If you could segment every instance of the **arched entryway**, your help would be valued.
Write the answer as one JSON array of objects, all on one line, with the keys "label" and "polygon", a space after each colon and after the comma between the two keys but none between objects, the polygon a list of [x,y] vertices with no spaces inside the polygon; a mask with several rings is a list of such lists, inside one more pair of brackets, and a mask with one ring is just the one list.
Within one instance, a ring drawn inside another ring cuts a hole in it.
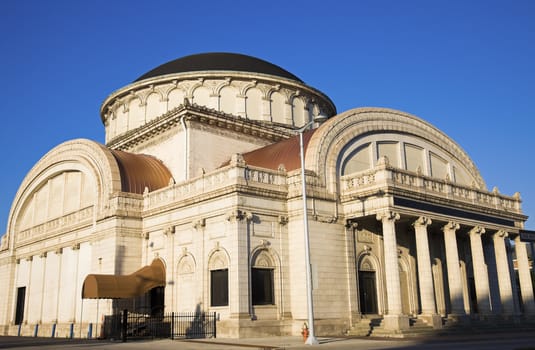
[{"label": "arched entryway", "polygon": [[362,314],[378,314],[377,282],[376,269],[368,257],[364,257],[359,264],[358,273],[359,300],[360,310]]}]

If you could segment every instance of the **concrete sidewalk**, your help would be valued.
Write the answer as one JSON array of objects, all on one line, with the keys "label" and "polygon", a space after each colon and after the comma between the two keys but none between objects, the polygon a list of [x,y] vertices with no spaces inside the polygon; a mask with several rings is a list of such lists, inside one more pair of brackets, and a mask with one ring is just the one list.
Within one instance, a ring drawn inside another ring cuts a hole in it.
[{"label": "concrete sidewalk", "polygon": [[390,338],[380,338],[318,337],[320,344],[316,346],[304,345],[301,337],[269,337],[263,338],[229,339],[220,338],[212,339],[184,340],[133,340],[126,342],[103,340],[71,339],[19,337],[0,336],[0,349],[15,349],[19,350],[34,349],[42,350],[53,349],[116,349],[185,350],[239,350],[256,349],[260,350],[283,349],[299,350],[310,349],[370,350],[381,349],[425,350],[434,349],[439,350],[461,348],[465,350],[498,349],[502,350],[535,349],[535,335],[527,332],[518,333],[510,332],[511,333],[452,336],[441,336],[425,338],[396,339]]}]

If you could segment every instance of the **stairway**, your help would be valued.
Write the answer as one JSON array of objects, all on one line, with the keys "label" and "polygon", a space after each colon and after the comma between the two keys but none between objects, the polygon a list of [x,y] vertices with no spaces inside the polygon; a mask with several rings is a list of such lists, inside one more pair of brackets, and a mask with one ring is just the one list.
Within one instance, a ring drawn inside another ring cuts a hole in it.
[{"label": "stairway", "polygon": [[383,317],[379,316],[362,319],[359,323],[355,324],[348,332],[347,335],[352,336],[358,336],[362,337],[366,336],[383,337],[396,337],[400,338],[411,337],[418,337],[432,335],[436,332],[433,327],[427,324],[424,320],[413,318],[409,319],[410,328],[405,330],[398,330],[394,331],[389,329],[385,329],[382,323]]}]

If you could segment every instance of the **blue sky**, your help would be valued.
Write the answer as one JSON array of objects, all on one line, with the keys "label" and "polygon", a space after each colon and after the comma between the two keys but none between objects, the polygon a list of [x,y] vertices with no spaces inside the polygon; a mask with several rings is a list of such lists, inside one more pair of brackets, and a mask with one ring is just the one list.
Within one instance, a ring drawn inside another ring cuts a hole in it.
[{"label": "blue sky", "polygon": [[103,142],[104,130],[99,117],[100,104],[111,92],[124,86],[152,68],[178,57],[201,52],[235,52],[255,56],[279,65],[330,96],[340,112],[362,106],[390,107],[414,114],[438,127],[463,147],[478,166],[490,190],[496,185],[502,194],[512,195],[518,191],[523,199],[523,211],[530,216],[526,228],[535,229],[534,143],[535,133],[535,0],[475,1],[381,0],[373,1],[224,1],[135,1],[107,0],[79,1],[3,0],[0,4],[0,95],[2,170],[0,180],[0,234],[5,233],[11,203],[26,173],[50,149],[69,139],[86,138]]}]

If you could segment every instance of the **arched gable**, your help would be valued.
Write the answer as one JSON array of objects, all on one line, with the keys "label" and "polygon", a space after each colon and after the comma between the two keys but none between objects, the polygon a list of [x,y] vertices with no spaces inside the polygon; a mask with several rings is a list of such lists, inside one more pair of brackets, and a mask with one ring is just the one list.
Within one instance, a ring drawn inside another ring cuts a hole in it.
[{"label": "arched gable", "polygon": [[486,188],[484,181],[473,161],[461,147],[445,134],[432,125],[417,117],[406,113],[394,110],[381,108],[357,108],[338,115],[328,120],[318,128],[311,138],[306,151],[306,158],[305,168],[315,171],[319,178],[320,182],[324,184],[330,192],[336,192],[337,179],[340,173],[340,156],[348,146],[356,139],[372,134],[392,133],[401,134],[408,138],[419,139],[426,143],[431,144],[452,159],[456,160],[456,163],[462,165],[473,178],[477,187]]},{"label": "arched gable", "polygon": [[[83,139],[76,139],[61,144],[54,148],[42,157],[28,173],[22,182],[17,192],[11,208],[8,220],[7,234],[13,237],[20,229],[20,224],[25,214],[25,210],[31,206],[37,194],[48,185],[53,192],[54,182],[59,182],[63,174],[78,174],[90,184],[80,189],[93,192],[85,195],[87,200],[82,205],[92,207],[93,215],[97,214],[105,209],[109,197],[112,193],[121,191],[121,182],[119,169],[116,160],[108,149],[103,145],[94,141]],[[67,214],[59,210],[51,216],[59,216]],[[83,209],[82,207],[72,207],[73,211]],[[54,219],[54,217],[46,216],[42,220]],[[65,182],[64,187],[70,184]]]}]

